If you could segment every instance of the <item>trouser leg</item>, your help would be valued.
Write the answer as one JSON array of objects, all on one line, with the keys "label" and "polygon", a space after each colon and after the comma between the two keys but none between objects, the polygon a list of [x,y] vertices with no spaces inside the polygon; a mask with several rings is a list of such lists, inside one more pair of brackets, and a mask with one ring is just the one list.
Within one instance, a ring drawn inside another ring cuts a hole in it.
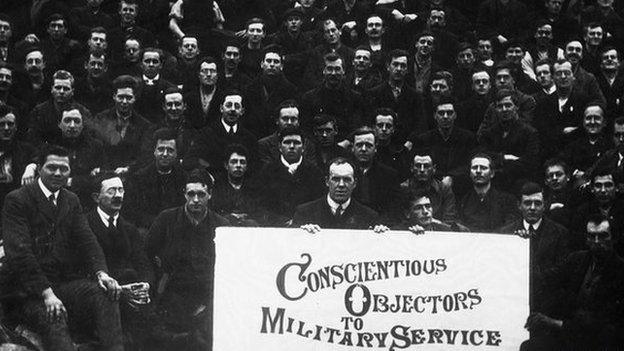
[{"label": "trouser leg", "polygon": [[21,314],[20,319],[31,329],[42,336],[45,347],[49,350],[68,351],[72,351],[76,350],[71,338],[68,327],[67,320],[63,319],[59,321],[47,321],[46,309],[42,299],[29,299],[24,302],[20,310]]}]

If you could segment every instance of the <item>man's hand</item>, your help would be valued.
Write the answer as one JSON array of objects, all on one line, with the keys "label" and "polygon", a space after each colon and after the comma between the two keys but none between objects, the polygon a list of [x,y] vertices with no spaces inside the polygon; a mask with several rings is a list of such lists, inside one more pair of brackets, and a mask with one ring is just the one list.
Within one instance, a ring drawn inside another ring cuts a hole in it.
[{"label": "man's hand", "polygon": [[42,294],[46,311],[46,315],[48,322],[58,322],[63,320],[67,318],[67,313],[65,308],[62,302],[54,293],[51,288],[47,288]]},{"label": "man's hand", "polygon": [[565,207],[565,205],[561,203],[552,203],[550,206],[550,210],[552,210]]},{"label": "man's hand", "polygon": [[24,40],[30,43],[30,44],[34,44],[39,42],[40,41],[36,34],[30,33],[31,34],[27,34],[24,38]]},{"label": "man's hand", "polygon": [[390,230],[389,229],[387,226],[379,224],[373,226],[372,230],[375,232],[373,233],[382,234],[386,232]]},{"label": "man's hand", "polygon": [[507,38],[501,35],[499,35],[497,36],[497,40],[498,40],[500,44],[505,44],[508,40]]},{"label": "man's hand", "polygon": [[425,230],[422,226],[418,225],[413,225],[408,228],[408,230],[414,234],[419,235],[425,234]]},{"label": "man's hand", "polygon": [[577,127],[566,127],[563,129],[563,133],[565,134],[569,134],[573,132],[577,129],[579,128]]},{"label": "man's hand", "polygon": [[35,172],[36,174],[36,165],[33,163],[27,165],[21,179],[21,185],[25,185],[29,184],[34,183],[34,182],[36,178]]},{"label": "man's hand", "polygon": [[512,154],[505,154],[504,156],[504,160],[507,161],[515,161],[519,160],[519,157],[516,156]]},{"label": "man's hand", "polygon": [[520,236],[522,238],[528,239],[532,237],[529,231],[525,229],[519,229],[514,232],[514,235]]},{"label": "man's hand", "polygon": [[350,148],[351,144],[351,142],[350,141],[345,139],[345,140],[342,141],[336,144],[339,146],[346,149]]},{"label": "man's hand", "polygon": [[451,189],[453,185],[453,178],[450,176],[444,176],[441,181],[442,184],[444,188],[449,189]]},{"label": "man's hand", "polygon": [[97,275],[98,283],[100,287],[106,291],[109,297],[114,301],[118,300],[121,293],[121,288],[117,281],[109,276],[106,272],[100,271]]},{"label": "man's hand", "polygon": [[320,226],[316,224],[304,224],[306,225],[302,225],[300,228],[307,232],[311,234],[315,234],[320,232],[321,230]]},{"label": "man's hand", "polygon": [[129,171],[129,167],[119,167],[115,169],[114,173],[118,175],[124,174],[128,172]]},{"label": "man's hand", "polygon": [[532,313],[527,319],[525,326],[526,330],[532,331],[548,329],[554,330],[561,329],[562,325],[563,325],[563,321],[554,319],[545,315],[541,313]]}]

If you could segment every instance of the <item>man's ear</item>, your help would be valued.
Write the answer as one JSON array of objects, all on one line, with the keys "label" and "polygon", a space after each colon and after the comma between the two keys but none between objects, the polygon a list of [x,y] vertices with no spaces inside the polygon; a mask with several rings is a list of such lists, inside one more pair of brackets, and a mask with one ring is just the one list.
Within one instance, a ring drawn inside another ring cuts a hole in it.
[{"label": "man's ear", "polygon": [[492,173],[491,178],[494,178],[496,173],[496,171],[492,170]]},{"label": "man's ear", "polygon": [[91,197],[93,201],[97,204],[98,202],[99,193],[97,193],[93,192],[92,194],[91,192]]},{"label": "man's ear", "polygon": [[328,189],[329,187],[329,178],[327,175],[325,178],[325,184]]}]

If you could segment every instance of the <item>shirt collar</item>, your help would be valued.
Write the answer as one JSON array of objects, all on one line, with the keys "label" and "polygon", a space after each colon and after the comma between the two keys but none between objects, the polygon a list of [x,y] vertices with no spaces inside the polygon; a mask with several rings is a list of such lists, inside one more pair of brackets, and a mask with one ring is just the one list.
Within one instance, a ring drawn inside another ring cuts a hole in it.
[{"label": "shirt collar", "polygon": [[[109,223],[108,223],[110,216],[107,214],[98,206],[97,208],[97,212],[105,226],[108,227]],[[118,218],[119,217],[119,213],[117,213],[117,214],[113,216],[113,222],[115,226],[117,226]]]},{"label": "shirt collar", "polygon": [[557,89],[556,90],[556,86],[554,83],[550,88],[546,89],[541,89],[548,95],[550,95],[554,93]]},{"label": "shirt collar", "polygon": [[230,126],[229,124],[225,123],[223,119],[221,119],[221,123],[226,131],[227,132],[229,133],[231,127],[232,128],[233,128],[234,133],[236,133],[238,128],[238,124],[233,125],[235,126]]},{"label": "shirt collar", "polygon": [[[541,225],[542,221],[542,219],[539,219],[536,223],[532,225],[535,230],[537,231]],[[531,225],[527,221],[523,219],[523,225],[524,229],[528,231]]]},{"label": "shirt collar", "polygon": [[153,79],[151,79],[144,75],[142,76],[143,80],[146,84],[147,85],[155,85],[155,83],[159,80],[160,76],[158,73]]},{"label": "shirt collar", "polygon": [[289,173],[294,174],[298,168],[301,164],[303,159],[303,157],[300,157],[300,158],[297,162],[293,163],[292,164],[287,162],[283,156],[284,155],[280,155],[280,159],[282,164],[288,168],[289,172]]},{"label": "shirt collar", "polygon": [[342,205],[343,211],[347,209],[350,204],[351,200],[351,198],[350,198],[345,202],[342,204],[340,204],[334,201],[328,194],[327,197],[327,201],[333,214],[335,214],[338,207]]},{"label": "shirt collar", "polygon": [[49,200],[50,195],[54,194],[55,204],[58,200],[58,198],[60,191],[60,189],[53,193],[49,190],[47,188],[42,182],[40,178],[38,178],[38,184],[43,193],[47,200],[48,198]]}]

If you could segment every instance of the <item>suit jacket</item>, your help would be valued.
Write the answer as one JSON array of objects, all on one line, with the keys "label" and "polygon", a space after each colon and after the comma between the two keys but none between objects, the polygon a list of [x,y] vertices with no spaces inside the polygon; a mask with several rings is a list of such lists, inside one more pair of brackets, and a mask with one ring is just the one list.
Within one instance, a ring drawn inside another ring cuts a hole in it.
[{"label": "suit jacket", "polygon": [[[61,139],[62,134],[58,124],[62,117],[62,111],[57,110],[52,99],[37,105],[31,112],[28,118],[29,124],[29,140],[33,145],[38,146],[45,142],[54,142]],[[92,118],[91,112],[87,108],[80,104],[77,104],[83,119],[83,123],[88,123]]]},{"label": "suit jacket", "polygon": [[[279,137],[277,132],[263,138],[258,141],[258,157],[263,164],[267,164],[276,161],[280,161],[279,143]],[[309,138],[304,138],[303,143],[304,149],[303,154],[304,158],[313,162],[316,163],[316,156],[315,145]]]},{"label": "suit jacket", "polygon": [[455,177],[466,174],[471,154],[477,146],[477,141],[474,133],[462,128],[455,126],[452,130],[448,140],[444,140],[438,128],[433,129],[421,134],[412,134],[409,139],[413,144],[415,149],[421,148],[426,149],[430,149],[431,155],[436,164],[436,170],[438,175],[443,176],[449,175]]},{"label": "suit jacket", "polygon": [[380,223],[378,213],[371,209],[361,204],[352,198],[350,204],[340,218],[336,218],[332,213],[326,198],[328,197],[324,196],[322,198],[297,206],[293,219],[292,227],[297,227],[306,224],[318,224],[321,228],[344,229],[366,229]]},{"label": "suit jacket", "polygon": [[590,103],[597,103],[601,105],[601,106],[605,106],[606,100],[596,78],[593,74],[588,72],[584,69],[582,67],[578,66],[574,74],[575,78],[573,88],[589,98]]},{"label": "suit jacket", "polygon": [[246,87],[244,95],[246,110],[245,118],[241,123],[256,136],[261,137],[267,136],[276,130],[275,117],[277,107],[283,100],[292,99],[298,98],[297,87],[281,75],[272,83],[273,87],[270,91],[267,88],[267,81],[263,74],[257,77]]},{"label": "suit jacket", "polygon": [[[397,113],[398,119],[395,126],[397,133],[396,137],[403,141],[413,130],[427,130],[427,121],[423,119],[419,120],[416,113],[419,102],[416,91],[405,83],[399,96],[395,99],[392,89],[387,81],[366,92],[366,96],[369,96],[372,102],[371,111],[381,107],[390,108]],[[367,117],[372,121],[375,116],[371,115]]]},{"label": "suit jacket", "polygon": [[140,82],[138,91],[141,92],[136,101],[135,108],[139,114],[140,114],[153,124],[157,124],[164,119],[163,104],[164,91],[175,86],[170,82],[164,79],[161,74],[160,78],[156,81],[154,85],[147,85],[145,81],[141,79]]},{"label": "suit jacket", "polygon": [[8,265],[16,275],[18,288],[29,294],[39,297],[42,291],[58,284],[85,277],[100,271],[108,271],[102,250],[89,226],[77,196],[66,189],[61,189],[57,201],[56,211],[39,187],[38,181],[8,193],[5,202],[2,218],[2,230]]},{"label": "suit jacket", "polygon": [[492,186],[487,193],[483,201],[480,201],[479,197],[473,188],[471,189],[458,204],[458,216],[461,223],[466,226],[472,231],[494,232],[499,228],[512,222],[519,218],[516,202],[515,198],[510,194],[500,191]]},{"label": "suit jacket", "polygon": [[206,113],[204,113],[201,100],[200,87],[194,86],[190,89],[184,91],[184,101],[187,105],[186,115],[188,116],[187,120],[193,128],[200,129],[213,122],[219,120],[220,116],[220,107],[224,98],[222,89],[217,85],[212,99]]},{"label": "suit jacket", "polygon": [[612,86],[610,85],[605,76],[601,72],[595,75],[599,86],[605,97],[606,101],[606,116],[609,122],[617,113],[621,113],[623,110],[622,106],[624,106],[624,74],[620,71],[616,76]]},{"label": "suit jacket", "polygon": [[118,280],[119,284],[126,284],[136,282],[147,282],[153,285],[153,274],[151,269],[151,265],[146,255],[144,238],[140,234],[136,227],[126,221],[123,217],[119,216],[117,220],[117,225],[114,231],[106,226],[95,208],[86,215],[91,229],[95,235],[103,251],[112,277]]},{"label": "suit jacket", "polygon": [[403,198],[399,185],[400,184],[398,172],[388,166],[375,160],[365,176],[360,169],[357,175],[357,185],[353,193],[353,197],[363,204],[378,212],[383,217],[386,222],[390,223],[398,220],[399,213]]},{"label": "suit jacket", "polygon": [[[4,203],[4,198],[9,192],[18,188],[21,186],[21,178],[27,165],[31,163],[36,163],[36,157],[37,149],[30,144],[21,141],[13,140],[10,144],[3,146],[0,150],[2,154],[0,157],[0,167],[3,167],[0,171],[0,204]],[[10,172],[5,166],[6,164],[10,164]]]}]

